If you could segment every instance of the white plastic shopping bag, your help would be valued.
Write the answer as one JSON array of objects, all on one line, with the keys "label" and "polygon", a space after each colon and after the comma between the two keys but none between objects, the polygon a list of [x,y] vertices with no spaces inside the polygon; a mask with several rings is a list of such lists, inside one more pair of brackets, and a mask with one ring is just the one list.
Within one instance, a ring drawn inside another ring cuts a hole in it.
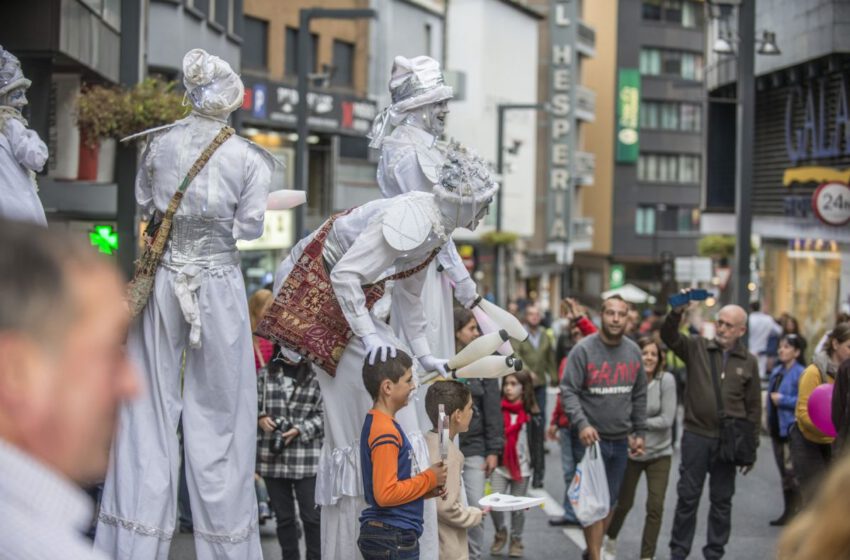
[{"label": "white plastic shopping bag", "polygon": [[592,446],[586,449],[584,456],[578,465],[572,482],[568,490],[568,496],[578,520],[585,527],[605,518],[609,512],[610,498],[605,467],[600,448],[599,442],[595,442]]}]

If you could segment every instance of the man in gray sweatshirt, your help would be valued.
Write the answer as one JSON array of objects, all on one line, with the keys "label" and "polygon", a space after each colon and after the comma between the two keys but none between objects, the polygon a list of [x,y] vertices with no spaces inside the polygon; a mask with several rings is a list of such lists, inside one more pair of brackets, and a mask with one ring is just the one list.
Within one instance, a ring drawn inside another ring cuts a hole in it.
[{"label": "man in gray sweatshirt", "polygon": [[570,352],[561,385],[562,402],[572,427],[573,453],[577,462],[581,460],[587,447],[599,440],[610,496],[610,512],[605,519],[584,528],[585,539],[588,544],[585,559],[600,560],[603,536],[611,520],[629,455],[638,456],[644,453],[644,433],[646,425],[646,378],[639,348],[634,342],[624,337],[628,314],[628,304],[618,296],[612,296],[602,303],[602,331],[581,340]]}]

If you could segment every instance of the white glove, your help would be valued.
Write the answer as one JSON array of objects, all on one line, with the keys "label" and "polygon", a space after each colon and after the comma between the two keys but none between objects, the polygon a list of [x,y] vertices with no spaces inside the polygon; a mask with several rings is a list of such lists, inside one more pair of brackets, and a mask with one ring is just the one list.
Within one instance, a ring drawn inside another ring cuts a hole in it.
[{"label": "white glove", "polygon": [[361,339],[364,346],[369,365],[374,365],[376,357],[382,362],[386,361],[388,357],[396,358],[396,348],[390,343],[383,340],[378,334],[365,334]]},{"label": "white glove", "polygon": [[420,365],[424,368],[426,372],[436,372],[446,378],[452,377],[447,367],[448,360],[436,358],[433,355],[429,354],[418,358]]},{"label": "white glove", "polygon": [[472,307],[472,306],[478,298],[477,287],[474,281],[468,276],[467,276],[455,284],[454,296],[462,306],[468,309]]}]

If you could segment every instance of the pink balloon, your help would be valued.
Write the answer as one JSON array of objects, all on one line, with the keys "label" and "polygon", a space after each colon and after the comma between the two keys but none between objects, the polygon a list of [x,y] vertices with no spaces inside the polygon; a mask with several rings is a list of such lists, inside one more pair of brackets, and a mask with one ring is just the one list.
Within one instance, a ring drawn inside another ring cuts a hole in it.
[{"label": "pink balloon", "polygon": [[[472,307],[472,312],[478,324],[480,330],[482,334],[488,334],[499,330],[499,326],[482,310],[478,306]],[[513,354],[513,349],[510,342],[506,341],[496,350],[501,354],[507,356]]]},{"label": "pink balloon", "polygon": [[837,433],[833,423],[831,415],[832,411],[832,399],[834,386],[831,384],[822,384],[815,389],[810,396],[808,402],[808,412],[813,424],[825,435],[831,437],[836,437]]}]

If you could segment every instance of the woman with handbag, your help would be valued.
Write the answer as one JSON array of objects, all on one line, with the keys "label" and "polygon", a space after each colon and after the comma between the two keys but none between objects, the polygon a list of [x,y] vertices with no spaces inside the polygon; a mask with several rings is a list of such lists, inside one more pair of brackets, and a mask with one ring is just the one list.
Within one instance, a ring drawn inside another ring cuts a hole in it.
[{"label": "woman with handbag", "polygon": [[850,324],[844,323],[836,326],[827,339],[824,353],[816,353],[810,366],[806,368],[800,378],[798,396],[795,412],[796,422],[791,426],[789,434],[791,455],[795,472],[799,483],[804,505],[810,502],[831,461],[833,438],[820,431],[811,420],[808,410],[808,402],[812,393],[819,385],[827,383],[833,384],[838,367],[842,362],[850,357]]},{"label": "woman with handbag", "polygon": [[777,346],[777,357],[779,362],[771,372],[768,382],[767,411],[768,431],[772,441],[774,455],[781,478],[784,502],[784,510],[779,518],[770,522],[770,526],[782,526],[788,521],[798,507],[799,497],[799,490],[791,459],[789,439],[789,431],[795,420],[795,412],[798,394],[799,380],[804,370],[804,355],[807,341],[796,334],[786,334],[781,337]]},{"label": "woman with handbag", "polygon": [[646,474],[647,486],[646,514],[642,536],[640,559],[650,559],[654,557],[661,524],[672,459],[672,427],[677,405],[675,377],[664,369],[663,351],[660,344],[651,337],[639,339],[638,344],[641,349],[643,366],[647,377],[647,424],[644,455],[640,456],[630,456],[611,523],[608,529],[604,551],[616,556],[616,539],[634,502],[635,492],[642,474]]}]

